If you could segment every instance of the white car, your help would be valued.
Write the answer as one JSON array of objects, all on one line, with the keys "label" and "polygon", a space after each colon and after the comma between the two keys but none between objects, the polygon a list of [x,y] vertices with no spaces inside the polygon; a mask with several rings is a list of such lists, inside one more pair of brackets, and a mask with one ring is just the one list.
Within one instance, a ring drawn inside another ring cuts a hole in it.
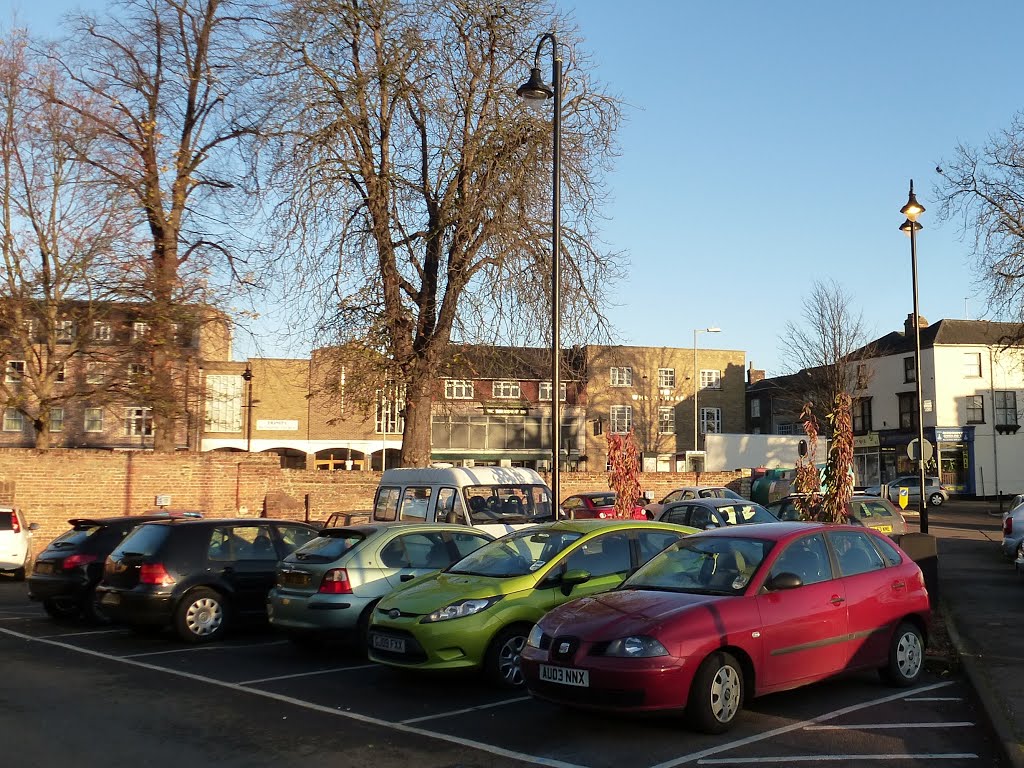
[{"label": "white car", "polygon": [[31,553],[32,532],[38,528],[37,524],[26,524],[23,514],[19,509],[11,507],[0,507],[0,572],[12,573],[15,579],[19,581],[24,579],[26,569]]}]

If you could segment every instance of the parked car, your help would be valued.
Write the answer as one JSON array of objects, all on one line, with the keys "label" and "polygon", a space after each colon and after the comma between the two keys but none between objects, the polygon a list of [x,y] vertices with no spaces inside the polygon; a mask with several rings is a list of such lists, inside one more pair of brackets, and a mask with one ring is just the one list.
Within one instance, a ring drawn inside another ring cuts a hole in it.
[{"label": "parked car", "polygon": [[418,577],[448,566],[494,539],[488,534],[462,525],[394,523],[362,525],[325,529],[278,563],[275,586],[268,593],[267,610],[271,625],[284,631],[296,643],[317,642],[336,637],[356,643],[361,650],[366,647],[366,632],[372,610],[380,598],[396,588]]},{"label": "parked car", "polygon": [[656,519],[666,504],[674,502],[702,498],[728,498],[742,500],[743,496],[728,488],[717,486],[691,486],[674,489],[658,502],[646,504],[645,510],[649,519]]},{"label": "parked car", "polygon": [[536,697],[579,708],[612,711],[684,710],[694,728],[720,734],[733,726],[747,699],[812,683],[848,670],[877,669],[895,686],[911,686],[921,673],[930,614],[929,599],[921,570],[890,538],[864,527],[800,523],[728,527],[683,538],[642,567],[614,591],[577,600],[552,610],[532,628],[520,661],[528,689]]},{"label": "parked car", "polygon": [[1002,524],[1003,537],[1001,547],[1002,554],[1008,559],[1019,561],[1024,557],[1024,496],[1020,496],[1019,502],[1016,496],[1011,502],[1012,506],[1003,513]]},{"label": "parked car", "polygon": [[105,559],[131,530],[143,523],[177,517],[202,517],[200,512],[161,512],[149,514],[100,518],[77,518],[67,521],[73,527],[49,543],[35,560],[28,582],[29,596],[32,600],[41,601],[44,609],[50,616],[58,619],[81,617],[91,621],[102,621],[105,617],[97,607],[95,588],[102,578]]},{"label": "parked car", "polygon": [[278,561],[317,535],[317,528],[301,522],[258,518],[153,521],[138,526],[123,539],[105,561],[103,579],[96,589],[101,610],[113,619],[138,628],[172,627],[184,641],[203,642],[220,639],[232,621],[266,620],[266,595],[274,583]]},{"label": "parked car", "polygon": [[373,613],[369,633],[369,659],[391,666],[429,670],[482,669],[490,680],[505,687],[520,687],[523,682],[518,657],[533,624],[548,610],[574,597],[606,591],[619,584],[627,575],[669,545],[695,529],[647,521],[566,520],[516,531],[484,546],[438,574],[421,578],[382,599]]},{"label": "parked car", "polygon": [[[846,523],[854,525],[864,525],[891,536],[906,534],[906,521],[899,509],[889,501],[879,497],[862,494],[854,494],[847,506]],[[797,502],[799,494],[791,494],[769,504],[765,507],[782,521],[798,521],[802,519]]]},{"label": "parked car", "polygon": [[[612,491],[603,491],[577,494],[569,497],[562,502],[561,506],[564,517],[575,519],[616,519],[615,507],[616,493]],[[637,502],[632,509],[632,519],[647,519],[643,505]]]},{"label": "parked car", "polygon": [[2,506],[0,510],[0,572],[11,574],[16,581],[24,580],[27,566],[30,560],[32,551],[31,543],[33,532],[39,528],[35,523],[27,524],[23,513],[16,507]]},{"label": "parked car", "polygon": [[690,500],[671,503],[665,506],[657,519],[661,521],[691,526],[699,530],[743,524],[778,522],[778,518],[762,506],[751,501],[728,498],[696,498]]},{"label": "parked car", "polygon": [[[882,488],[886,489],[885,495],[894,502],[898,502],[899,496],[899,488],[908,488],[908,503],[918,503],[920,499],[920,484],[919,477],[915,475],[907,475],[898,478],[881,486],[875,485],[865,488],[864,493],[868,495],[877,496],[883,496]],[[949,500],[948,490],[942,486],[938,477],[925,477],[925,483],[927,503],[930,506],[939,506]]]}]

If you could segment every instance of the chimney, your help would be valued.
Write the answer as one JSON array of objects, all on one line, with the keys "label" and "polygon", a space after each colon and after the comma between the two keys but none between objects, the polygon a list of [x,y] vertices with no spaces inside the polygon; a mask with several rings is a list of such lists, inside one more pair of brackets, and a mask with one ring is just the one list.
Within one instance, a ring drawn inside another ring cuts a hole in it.
[{"label": "chimney", "polygon": [[755,370],[751,361],[748,370],[748,385],[752,385],[765,379],[765,370]]},{"label": "chimney", "polygon": [[[909,313],[905,321],[905,335],[909,337],[909,336],[913,335],[914,330],[913,319],[913,313]],[[928,322],[923,315],[919,315],[919,328],[925,328],[928,326]]]}]

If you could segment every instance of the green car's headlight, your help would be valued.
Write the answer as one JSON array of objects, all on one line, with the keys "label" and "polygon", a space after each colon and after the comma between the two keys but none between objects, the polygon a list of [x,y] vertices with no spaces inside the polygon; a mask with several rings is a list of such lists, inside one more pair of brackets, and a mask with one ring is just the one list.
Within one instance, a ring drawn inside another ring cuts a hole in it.
[{"label": "green car's headlight", "polygon": [[541,640],[543,636],[543,632],[539,626],[535,624],[528,635],[527,642],[528,647],[540,648]]},{"label": "green car's headlight", "polygon": [[668,652],[662,644],[654,638],[645,636],[632,636],[612,641],[605,651],[604,656],[631,658],[644,658],[668,655]]},{"label": "green car's headlight", "polygon": [[460,618],[476,614],[490,607],[500,600],[501,596],[489,597],[491,598],[461,600],[450,604],[429,614],[422,619],[420,623],[431,623]]}]

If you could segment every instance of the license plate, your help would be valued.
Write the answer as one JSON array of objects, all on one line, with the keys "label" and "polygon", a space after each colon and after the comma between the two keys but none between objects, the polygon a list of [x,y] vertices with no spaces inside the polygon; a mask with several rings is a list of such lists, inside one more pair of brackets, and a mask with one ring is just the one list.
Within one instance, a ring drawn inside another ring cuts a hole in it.
[{"label": "license plate", "polygon": [[892,526],[886,525],[882,525],[880,526],[876,526],[876,530],[883,533],[887,533],[887,534],[892,532]]},{"label": "license plate", "polygon": [[48,562],[36,562],[33,569],[35,573],[40,574],[52,574],[54,571],[53,564]]},{"label": "license plate", "polygon": [[117,593],[112,593],[108,592],[103,594],[100,600],[100,605],[118,605],[120,601],[120,595]]},{"label": "license plate", "polygon": [[541,664],[540,669],[540,677],[541,681],[577,687],[589,687],[589,671]]},{"label": "license plate", "polygon": [[301,587],[309,585],[311,580],[309,573],[294,571],[285,571],[278,574],[278,582],[283,586]]},{"label": "license plate", "polygon": [[371,642],[374,649],[398,653],[405,653],[405,642],[404,638],[397,638],[373,633]]}]

